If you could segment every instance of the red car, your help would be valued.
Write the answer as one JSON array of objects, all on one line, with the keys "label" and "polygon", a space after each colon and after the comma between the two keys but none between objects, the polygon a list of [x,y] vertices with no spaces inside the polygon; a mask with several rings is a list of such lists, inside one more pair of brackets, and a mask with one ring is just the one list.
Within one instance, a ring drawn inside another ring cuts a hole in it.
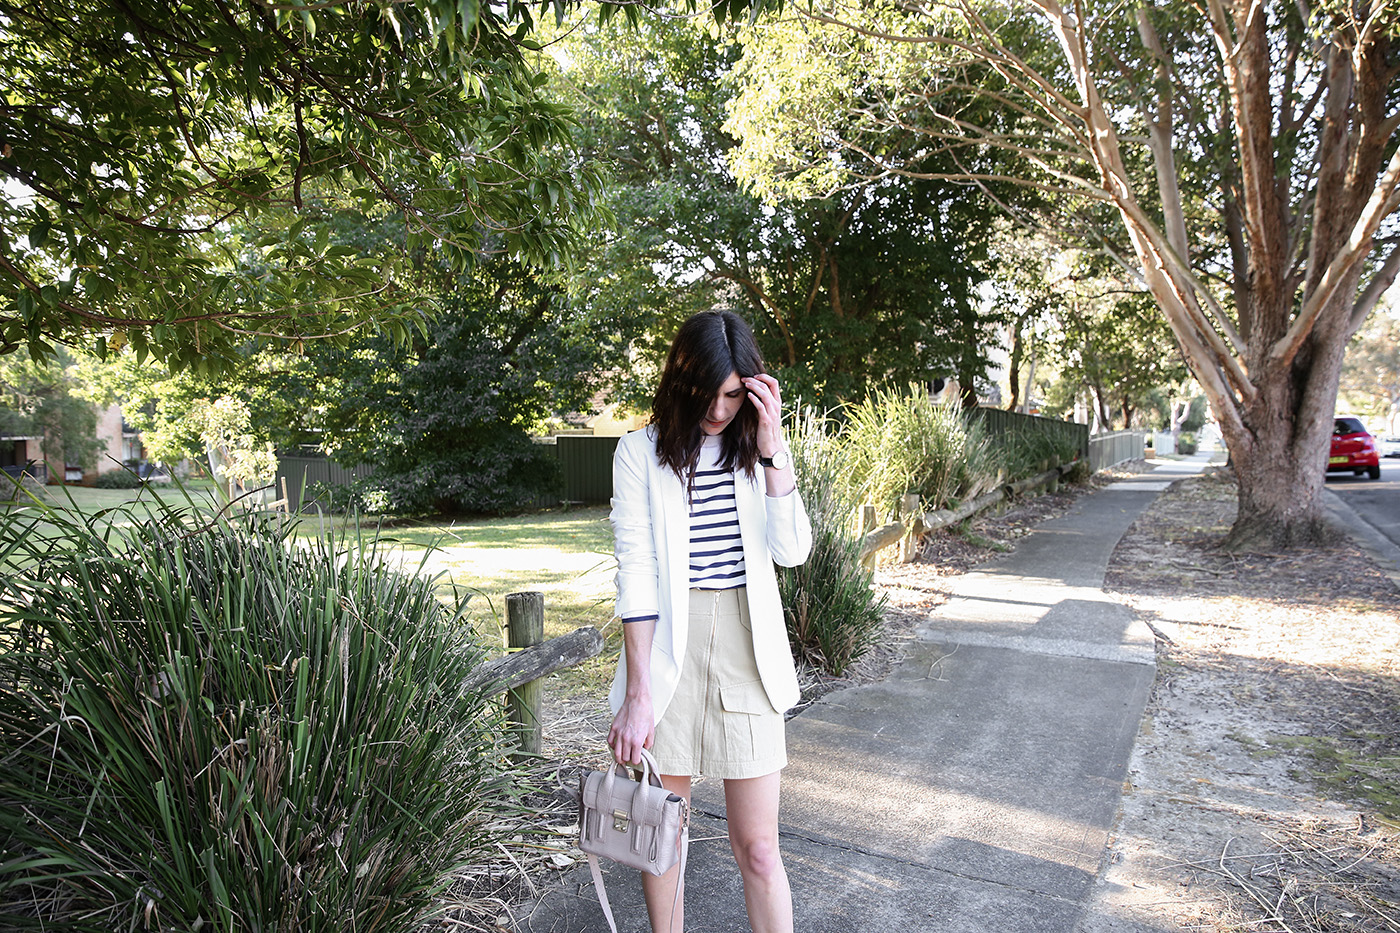
[{"label": "red car", "polygon": [[1336,417],[1334,425],[1327,472],[1352,471],[1358,476],[1367,475],[1372,479],[1380,479],[1381,475],[1378,450],[1373,437],[1367,432],[1359,419],[1352,417]]}]

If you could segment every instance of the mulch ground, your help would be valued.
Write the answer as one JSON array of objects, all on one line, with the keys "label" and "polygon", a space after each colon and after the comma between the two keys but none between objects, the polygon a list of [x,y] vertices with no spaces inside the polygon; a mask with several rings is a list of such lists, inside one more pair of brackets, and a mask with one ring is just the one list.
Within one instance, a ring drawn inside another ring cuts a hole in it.
[{"label": "mulch ground", "polygon": [[1151,627],[1157,637],[1158,675],[1131,765],[1119,830],[1102,889],[1104,926],[1087,925],[1083,933],[1115,930],[1118,919],[1205,933],[1354,933],[1400,930],[1400,595],[1390,577],[1350,540],[1282,553],[1225,551],[1220,546],[1236,516],[1236,488],[1231,473],[1220,470],[1173,484],[1138,518],[1115,550],[1104,585]]}]

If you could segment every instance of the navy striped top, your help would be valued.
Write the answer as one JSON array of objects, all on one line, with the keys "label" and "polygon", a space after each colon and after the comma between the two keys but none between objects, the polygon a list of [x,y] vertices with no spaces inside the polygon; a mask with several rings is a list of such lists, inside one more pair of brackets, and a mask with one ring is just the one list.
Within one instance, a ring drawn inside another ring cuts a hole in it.
[{"label": "navy striped top", "polygon": [[720,437],[706,437],[698,459],[690,503],[690,588],[719,589],[737,588],[746,584],[746,574],[735,495],[735,480],[733,472],[719,467],[722,446]]}]

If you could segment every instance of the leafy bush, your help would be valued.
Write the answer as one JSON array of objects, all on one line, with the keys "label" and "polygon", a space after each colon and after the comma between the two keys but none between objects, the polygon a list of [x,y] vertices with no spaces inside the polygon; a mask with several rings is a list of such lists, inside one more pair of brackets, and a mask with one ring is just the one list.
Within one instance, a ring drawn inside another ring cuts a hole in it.
[{"label": "leafy bush", "polygon": [[510,512],[534,506],[542,497],[559,491],[560,473],[557,457],[552,448],[534,442],[522,431],[512,429],[484,440],[481,445],[420,452],[420,459],[412,463],[394,457],[369,477],[356,482],[349,491],[335,496],[336,504],[368,514],[407,515]]},{"label": "leafy bush", "polygon": [[116,469],[100,473],[94,482],[95,488],[112,489],[134,489],[141,488],[144,484],[140,477],[133,471],[126,469]]},{"label": "leafy bush", "polygon": [[250,931],[393,931],[414,929],[451,868],[493,846],[491,802],[500,798],[495,712],[462,684],[483,656],[462,619],[434,599],[432,581],[391,571],[373,542],[356,550],[330,539],[293,548],[282,530],[264,519],[212,520],[191,528],[192,514],[131,515],[124,532],[115,524],[52,510],[41,518],[8,517],[0,532],[0,928],[56,931],[132,929]]},{"label": "leafy bush", "polygon": [[1177,453],[1184,455],[1190,455],[1196,453],[1197,447],[1197,440],[1195,434],[1188,431],[1182,431],[1177,438]]},{"label": "leafy bush", "polygon": [[831,673],[839,676],[872,645],[882,630],[885,597],[873,591],[873,572],[862,567],[859,560],[861,540],[853,524],[856,504],[847,491],[847,448],[830,430],[825,418],[806,408],[795,420],[788,434],[797,481],[813,527],[813,548],[805,564],[794,568],[779,568],[779,587],[786,614],[790,641],[797,655]]},{"label": "leafy bush", "polygon": [[975,495],[995,482],[995,466],[990,456],[990,443],[980,424],[969,425],[959,408],[934,404],[923,386],[911,385],[906,393],[885,389],[874,391],[864,402],[845,408],[846,422],[841,443],[847,454],[849,494],[854,501],[874,503],[882,521],[897,515],[902,496],[917,492],[927,509],[939,508],[958,498]]}]

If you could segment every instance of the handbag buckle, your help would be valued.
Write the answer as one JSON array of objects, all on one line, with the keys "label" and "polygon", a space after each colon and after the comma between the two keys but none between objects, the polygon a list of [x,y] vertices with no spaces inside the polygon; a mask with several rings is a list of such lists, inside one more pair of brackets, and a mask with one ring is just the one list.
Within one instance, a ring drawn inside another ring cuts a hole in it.
[{"label": "handbag buckle", "polygon": [[613,829],[615,832],[624,833],[628,832],[628,826],[630,818],[629,814],[625,811],[619,810],[613,810]]}]

